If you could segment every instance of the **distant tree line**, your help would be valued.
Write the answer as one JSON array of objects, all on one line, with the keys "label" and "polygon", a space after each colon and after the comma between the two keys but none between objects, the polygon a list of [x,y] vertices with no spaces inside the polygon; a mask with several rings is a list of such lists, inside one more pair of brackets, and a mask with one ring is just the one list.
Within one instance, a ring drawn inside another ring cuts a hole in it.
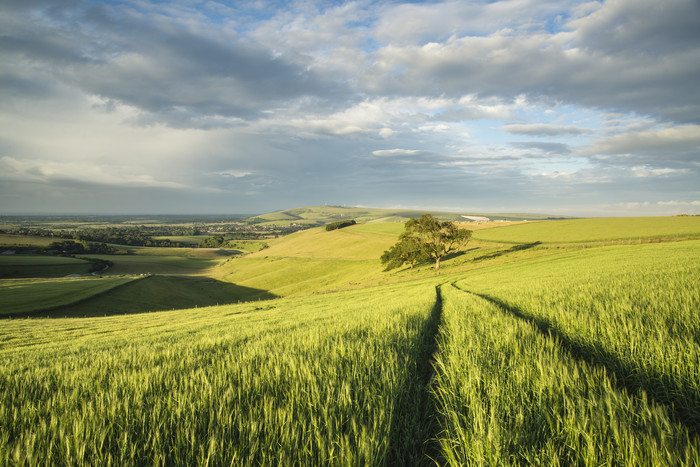
[{"label": "distant tree line", "polygon": [[163,235],[162,230],[156,231],[149,227],[135,226],[133,227],[113,227],[82,229],[72,234],[73,239],[81,241],[87,241],[107,243],[134,246],[159,247],[177,247],[182,246],[179,242],[175,242],[167,239],[154,239],[150,236]]},{"label": "distant tree line", "polygon": [[327,224],[325,227],[325,231],[330,231],[339,229],[351,226],[356,224],[356,220],[349,220],[345,221],[339,221]]},{"label": "distant tree line", "polygon": [[84,242],[78,242],[71,240],[63,240],[65,241],[53,242],[43,251],[50,253],[54,253],[71,255],[82,254],[113,254],[117,252],[117,249],[104,243]]}]

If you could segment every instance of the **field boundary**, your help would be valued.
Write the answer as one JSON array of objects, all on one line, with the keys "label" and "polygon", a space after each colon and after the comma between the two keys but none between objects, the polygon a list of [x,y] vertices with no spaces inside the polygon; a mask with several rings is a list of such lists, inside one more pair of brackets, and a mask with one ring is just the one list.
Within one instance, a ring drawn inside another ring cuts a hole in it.
[{"label": "field boundary", "polygon": [[[468,294],[476,296],[493,304],[503,311],[530,324],[546,338],[550,339],[554,338],[560,343],[562,350],[578,361],[584,362],[604,369],[606,376],[614,387],[632,394],[643,391],[649,399],[663,406],[667,409],[673,420],[683,425],[693,436],[700,436],[700,422],[695,414],[686,412],[679,408],[689,402],[675,395],[685,393],[681,387],[671,391],[665,386],[655,387],[650,384],[646,384],[638,378],[639,371],[624,362],[616,355],[587,343],[578,341],[569,337],[548,320],[532,316],[525,311],[498,298],[490,295],[477,293],[463,289],[453,283],[454,288]],[[700,407],[700,395],[696,395],[691,402],[695,407]],[[654,379],[661,381],[664,375],[650,375]]]}]

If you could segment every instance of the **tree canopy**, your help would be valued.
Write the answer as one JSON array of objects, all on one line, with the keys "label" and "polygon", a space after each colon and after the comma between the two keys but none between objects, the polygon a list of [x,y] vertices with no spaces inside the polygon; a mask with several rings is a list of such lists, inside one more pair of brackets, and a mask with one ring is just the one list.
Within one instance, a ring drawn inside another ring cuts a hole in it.
[{"label": "tree canopy", "polygon": [[449,253],[457,251],[469,242],[472,232],[469,230],[460,228],[452,222],[439,220],[429,214],[425,214],[418,218],[410,219],[405,224],[405,229],[399,238],[398,242],[382,255],[381,260],[388,270],[408,264],[412,267],[417,263],[430,259],[435,261],[435,270],[439,269],[441,259]]}]

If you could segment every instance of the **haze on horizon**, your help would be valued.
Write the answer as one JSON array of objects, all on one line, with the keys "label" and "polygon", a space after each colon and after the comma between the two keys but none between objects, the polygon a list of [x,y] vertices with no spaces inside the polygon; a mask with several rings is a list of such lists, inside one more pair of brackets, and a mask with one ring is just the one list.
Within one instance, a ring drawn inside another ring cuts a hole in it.
[{"label": "haze on horizon", "polygon": [[396,1],[257,2],[112,0],[5,0],[0,7],[0,214],[29,213],[259,213],[320,204],[481,212],[538,212],[576,216],[700,214],[700,2],[693,0],[538,1],[534,0],[402,2]]}]

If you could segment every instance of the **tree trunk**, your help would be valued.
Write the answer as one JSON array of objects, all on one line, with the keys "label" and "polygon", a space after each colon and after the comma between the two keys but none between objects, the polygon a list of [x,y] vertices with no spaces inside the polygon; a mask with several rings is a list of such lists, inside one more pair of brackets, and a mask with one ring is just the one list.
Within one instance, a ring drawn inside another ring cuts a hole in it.
[{"label": "tree trunk", "polygon": [[440,259],[442,258],[438,257],[436,258],[435,269],[438,270],[440,269]]}]

